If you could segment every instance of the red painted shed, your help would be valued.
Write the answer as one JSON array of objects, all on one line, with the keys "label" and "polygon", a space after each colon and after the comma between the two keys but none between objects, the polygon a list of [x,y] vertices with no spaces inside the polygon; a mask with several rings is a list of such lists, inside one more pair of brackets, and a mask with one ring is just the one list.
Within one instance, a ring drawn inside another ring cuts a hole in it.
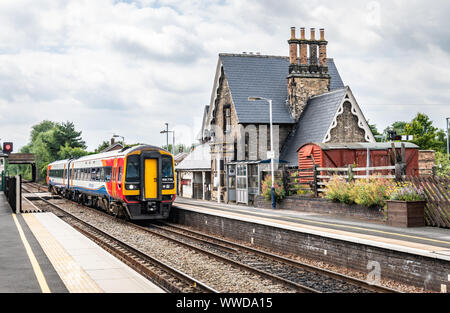
[{"label": "red painted shed", "polygon": [[[310,168],[314,165],[327,168],[347,167],[349,165],[354,164],[358,167],[367,167],[367,149],[369,149],[370,161],[369,167],[392,166],[390,155],[392,152],[391,142],[388,143],[313,143],[305,144],[297,150],[298,154],[299,169],[306,169]],[[419,147],[411,143],[405,143],[406,175],[413,176],[419,176],[418,163]],[[397,155],[401,155],[401,142],[394,142]]]}]

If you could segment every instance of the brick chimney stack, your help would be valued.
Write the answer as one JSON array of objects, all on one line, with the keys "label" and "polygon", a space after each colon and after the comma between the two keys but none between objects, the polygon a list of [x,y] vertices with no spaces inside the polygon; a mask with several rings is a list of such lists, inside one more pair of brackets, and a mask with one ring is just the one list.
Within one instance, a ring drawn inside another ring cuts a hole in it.
[{"label": "brick chimney stack", "polygon": [[[288,41],[289,45],[289,58],[290,62],[289,69],[289,74],[287,77],[288,86],[289,104],[292,117],[297,121],[306,105],[309,98],[329,91],[330,81],[330,76],[328,72],[326,47],[328,42],[325,40],[324,29],[320,28],[320,39],[316,40],[315,28],[310,28],[311,34],[310,39],[306,39],[304,26],[300,28],[300,39],[295,39],[295,27],[291,27],[291,37]],[[299,57],[300,61],[299,63],[297,55],[299,49]],[[308,49],[309,51],[309,63],[308,60]]]},{"label": "brick chimney stack", "polygon": [[320,29],[320,33],[319,50],[319,65],[324,68],[327,68],[327,41],[325,41],[324,28]]},{"label": "brick chimney stack", "polygon": [[298,63],[297,56],[297,49],[298,51],[297,42],[295,36],[295,31],[296,31],[295,27],[291,27],[291,39],[289,40],[290,50],[289,49],[290,55],[289,53],[290,59],[290,64],[293,65]]},{"label": "brick chimney stack", "polygon": [[303,27],[301,28],[300,47],[300,65],[302,65],[307,66],[308,62],[307,51],[307,41],[305,35],[305,28]]},{"label": "brick chimney stack", "polygon": [[310,62],[310,66],[311,64],[310,71],[311,69],[314,73],[316,70],[316,68],[311,66],[316,66],[317,64],[317,43],[315,40],[315,29],[313,28],[311,28],[311,37],[309,45],[310,51],[310,57],[309,55]]}]

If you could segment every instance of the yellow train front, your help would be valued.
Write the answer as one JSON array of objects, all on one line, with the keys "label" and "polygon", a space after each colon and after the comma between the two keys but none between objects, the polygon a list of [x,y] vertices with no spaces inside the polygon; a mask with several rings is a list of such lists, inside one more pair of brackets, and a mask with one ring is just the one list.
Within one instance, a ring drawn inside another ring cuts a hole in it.
[{"label": "yellow train front", "polygon": [[[124,169],[122,194],[120,195],[123,201],[122,203],[128,217],[133,220],[154,219],[167,219],[176,196],[176,187],[173,155],[165,150],[159,148],[148,146],[140,146],[134,149],[132,148],[127,153],[124,159]],[[118,175],[120,180],[120,172]]]},{"label": "yellow train front", "polygon": [[131,148],[90,155],[75,159],[62,160],[51,163],[48,167],[48,176],[49,190],[81,204],[98,208],[114,215],[132,220],[166,219],[169,215],[176,193],[174,165],[174,160],[172,154],[165,150],[154,146],[146,145],[140,145]]}]

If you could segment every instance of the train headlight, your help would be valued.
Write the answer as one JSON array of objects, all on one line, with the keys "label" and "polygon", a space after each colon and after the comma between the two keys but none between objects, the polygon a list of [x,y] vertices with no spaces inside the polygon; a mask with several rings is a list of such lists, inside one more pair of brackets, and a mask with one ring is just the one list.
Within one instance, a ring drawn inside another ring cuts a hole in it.
[{"label": "train headlight", "polygon": [[125,187],[128,190],[138,190],[139,188],[139,184],[126,184]]},{"label": "train headlight", "polygon": [[173,189],[174,188],[174,184],[163,184],[163,189]]}]

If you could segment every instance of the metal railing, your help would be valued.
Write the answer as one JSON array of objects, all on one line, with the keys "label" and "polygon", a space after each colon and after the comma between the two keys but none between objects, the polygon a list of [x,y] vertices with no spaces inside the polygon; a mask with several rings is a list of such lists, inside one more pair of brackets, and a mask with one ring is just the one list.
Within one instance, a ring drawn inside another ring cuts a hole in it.
[{"label": "metal railing", "polygon": [[10,177],[9,176],[5,177],[5,195],[9,204],[15,214],[20,213],[22,208],[21,193],[21,189],[22,179],[21,175],[19,175]]}]

